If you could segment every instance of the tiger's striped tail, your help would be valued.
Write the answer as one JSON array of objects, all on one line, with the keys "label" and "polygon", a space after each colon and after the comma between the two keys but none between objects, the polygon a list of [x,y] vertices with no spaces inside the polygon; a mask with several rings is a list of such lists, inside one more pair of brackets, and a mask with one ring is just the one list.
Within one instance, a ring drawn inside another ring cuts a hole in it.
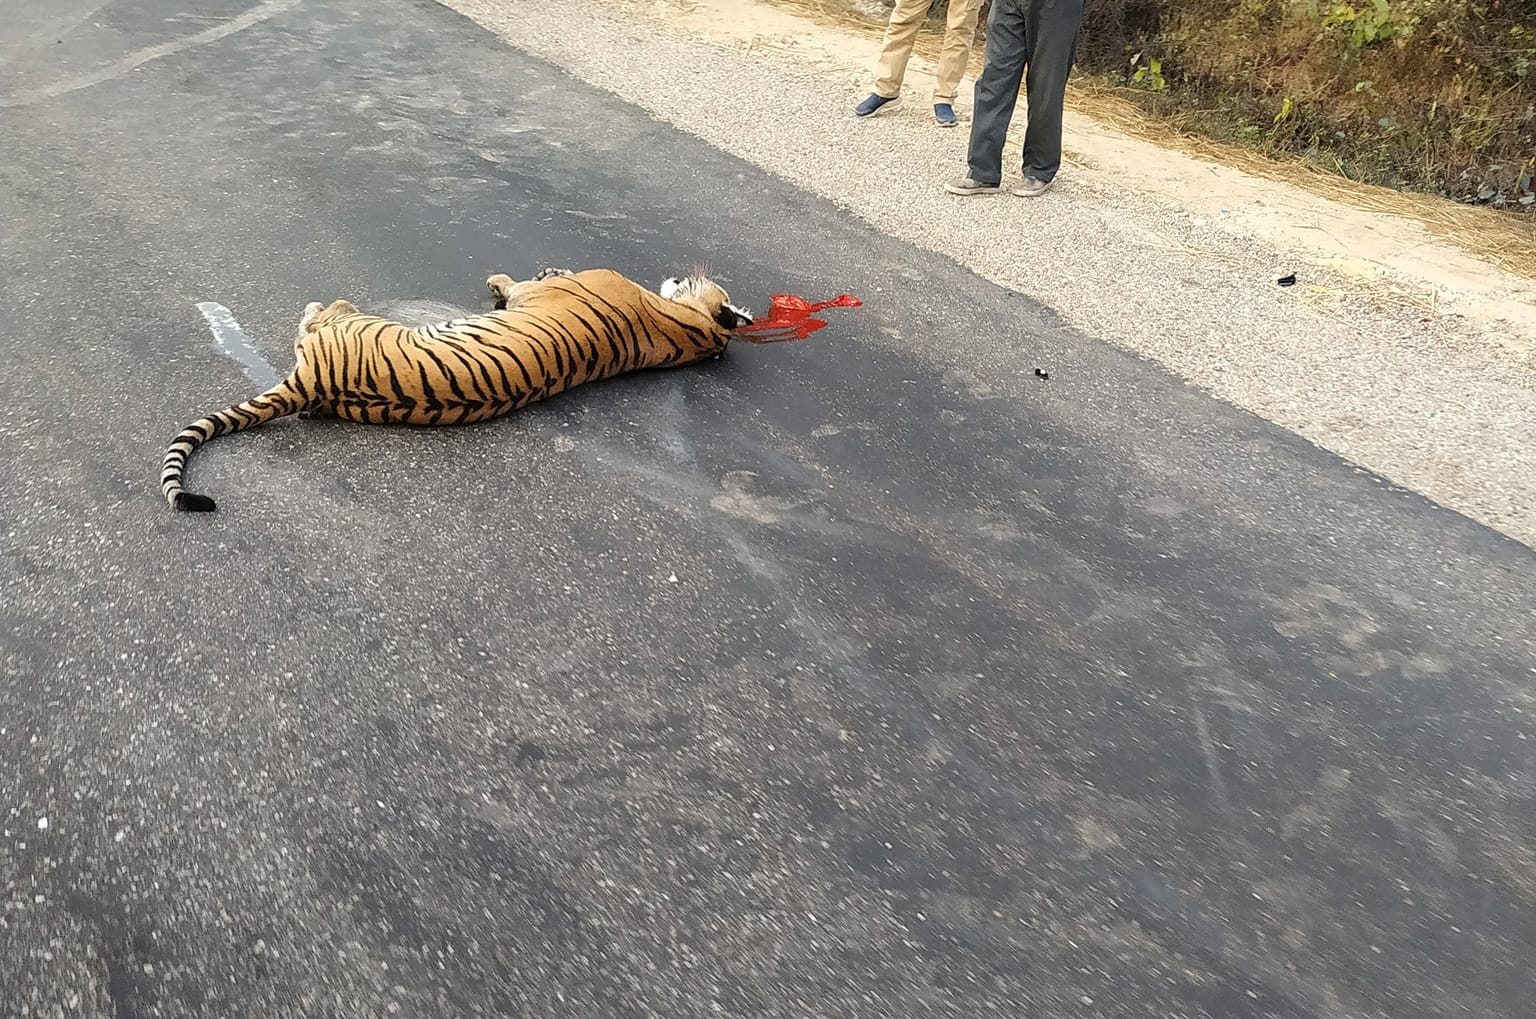
[{"label": "tiger's striped tail", "polygon": [[161,482],[163,494],[172,509],[196,512],[210,512],[216,509],[215,501],[210,497],[184,491],[181,484],[184,469],[192,452],[213,437],[245,430],[300,411],[307,403],[295,385],[295,378],[291,376],[277,386],[247,401],[213,413],[190,424],[177,435],[168,448],[163,463]]}]

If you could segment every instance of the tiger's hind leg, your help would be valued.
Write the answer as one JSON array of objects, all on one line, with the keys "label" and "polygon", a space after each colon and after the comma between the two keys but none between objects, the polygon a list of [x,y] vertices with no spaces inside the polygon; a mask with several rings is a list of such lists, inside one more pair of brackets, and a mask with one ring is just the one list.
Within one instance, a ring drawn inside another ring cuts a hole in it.
[{"label": "tiger's hind leg", "polygon": [[486,285],[491,292],[496,310],[503,310],[507,307],[509,299],[515,291],[518,285],[511,277],[503,273],[496,273],[487,278]]},{"label": "tiger's hind leg", "polygon": [[522,296],[537,284],[537,280],[516,281],[506,274],[498,273],[487,278],[486,284],[493,297],[493,306],[495,310],[505,310],[511,307],[516,307]]},{"label": "tiger's hind leg", "polygon": [[[306,338],[333,317],[359,313],[359,309],[351,301],[337,300],[327,306],[317,301],[311,301],[306,305],[299,324],[298,333],[294,345],[297,372],[303,366],[304,356],[302,348]],[[329,416],[325,409],[317,407],[303,407],[297,411],[295,416],[302,420],[320,416]]]},{"label": "tiger's hind leg", "polygon": [[[294,343],[296,366],[301,363],[303,358],[302,347],[304,341],[308,334],[317,328],[317,320],[323,312],[325,307],[321,302],[311,301],[306,305],[298,327],[298,331]],[[306,420],[314,416],[315,412],[309,408],[302,408],[297,412],[296,417],[301,420]]]},{"label": "tiger's hind leg", "polygon": [[520,282],[503,273],[494,274],[487,279],[486,283],[493,296],[495,310],[505,310],[510,307],[515,307],[519,298],[536,283],[558,276],[573,275],[572,270],[557,268],[544,268],[530,280]]},{"label": "tiger's hind leg", "polygon": [[308,303],[301,318],[295,343],[296,348],[308,334],[321,327],[329,319],[360,313],[359,309],[352,302],[339,298],[327,306],[315,300]]},{"label": "tiger's hind leg", "polygon": [[295,339],[295,351],[297,355],[299,345],[303,339],[314,327],[315,319],[323,312],[324,305],[317,301],[311,301],[306,305],[298,327],[297,335]]}]

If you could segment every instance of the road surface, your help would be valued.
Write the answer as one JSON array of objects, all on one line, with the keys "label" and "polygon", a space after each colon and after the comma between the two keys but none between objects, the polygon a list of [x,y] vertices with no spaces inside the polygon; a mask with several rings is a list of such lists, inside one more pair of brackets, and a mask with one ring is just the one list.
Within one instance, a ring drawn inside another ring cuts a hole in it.
[{"label": "road surface", "polygon": [[[12,0],[0,49],[0,421],[6,469],[0,492],[0,1014],[7,1016],[1214,1016],[1524,1017],[1536,997],[1536,555],[1057,322],[1048,311],[901,244],[523,54],[427,0],[211,0],[191,12],[162,0]],[[293,328],[307,300],[484,307],[487,274],[603,264],[652,281],[706,260],[740,301],[761,309],[773,291],[866,299],[805,343],[736,349],[719,363],[602,383],[484,427],[434,432],[291,421],[203,447],[188,478],[221,506],[207,518],[170,513],[156,488],[163,446],[185,422],[255,391],[243,365],[216,346],[198,303],[227,307],[266,362],[286,371]]]}]

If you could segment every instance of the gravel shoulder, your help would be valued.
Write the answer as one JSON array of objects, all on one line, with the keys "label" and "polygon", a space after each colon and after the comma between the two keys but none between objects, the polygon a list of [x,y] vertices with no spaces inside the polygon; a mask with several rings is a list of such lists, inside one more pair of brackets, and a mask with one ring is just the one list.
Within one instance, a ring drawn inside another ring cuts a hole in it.
[{"label": "gravel shoulder", "polygon": [[[883,233],[954,260],[985,278],[1047,304],[1071,326],[1163,365],[1200,389],[1289,429],[1354,463],[1529,545],[1536,545],[1536,463],[1529,455],[1536,422],[1536,303],[1531,286],[1395,217],[1372,214],[1128,137],[1079,114],[1068,119],[1068,164],[1046,200],[953,199],[939,185],[964,168],[965,130],[939,131],[927,115],[930,65],[914,57],[900,108],[863,122],[851,117],[851,105],[867,91],[875,40],[863,33],[838,30],[755,0],[703,0],[689,3],[574,0],[554,8],[499,0],[443,0],[511,43],[754,165],[833,201]],[[1282,289],[1275,280],[1293,271],[1299,285]]]}]

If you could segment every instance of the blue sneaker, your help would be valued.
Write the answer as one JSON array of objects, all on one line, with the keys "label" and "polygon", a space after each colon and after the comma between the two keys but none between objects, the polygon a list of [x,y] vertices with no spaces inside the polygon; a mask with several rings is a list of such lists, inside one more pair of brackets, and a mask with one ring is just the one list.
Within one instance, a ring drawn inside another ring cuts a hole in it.
[{"label": "blue sneaker", "polygon": [[954,127],[958,124],[956,115],[951,104],[945,103],[936,103],[933,108],[936,122],[941,127]]},{"label": "blue sneaker", "polygon": [[876,93],[872,93],[856,107],[855,114],[860,117],[866,117],[876,112],[886,105],[895,101],[896,97],[884,97]]}]

